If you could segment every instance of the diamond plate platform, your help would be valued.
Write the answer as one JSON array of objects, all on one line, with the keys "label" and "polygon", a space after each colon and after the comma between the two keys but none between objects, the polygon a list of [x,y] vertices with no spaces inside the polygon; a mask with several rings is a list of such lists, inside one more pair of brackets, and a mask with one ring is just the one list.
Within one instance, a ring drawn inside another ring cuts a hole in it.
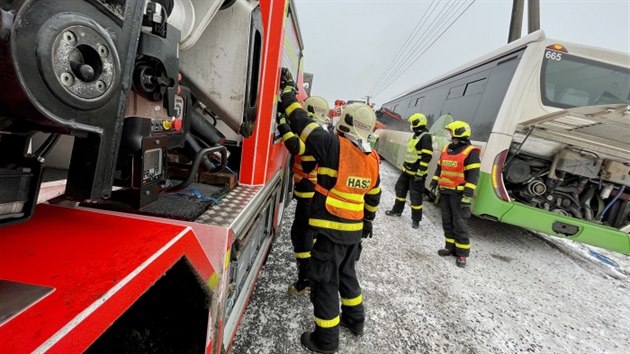
[{"label": "diamond plate platform", "polygon": [[212,206],[195,220],[195,222],[223,227],[232,227],[234,222],[237,218],[243,212],[250,202],[261,190],[262,186],[239,185],[222,199],[220,204]]}]

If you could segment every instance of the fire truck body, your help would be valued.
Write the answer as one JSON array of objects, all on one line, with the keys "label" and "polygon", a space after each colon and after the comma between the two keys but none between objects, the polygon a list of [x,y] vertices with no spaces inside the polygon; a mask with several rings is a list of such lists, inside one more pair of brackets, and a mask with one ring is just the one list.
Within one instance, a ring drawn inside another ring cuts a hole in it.
[{"label": "fire truck body", "polygon": [[[27,0],[1,4],[0,49],[0,83],[13,87],[0,94],[0,148],[7,152],[0,160],[0,352],[192,352],[223,353],[230,347],[289,199],[291,180],[287,153],[274,129],[280,66],[290,67],[298,78],[302,70],[302,43],[292,1],[252,0],[223,1],[189,0],[97,0],[48,2]],[[201,165],[212,175],[223,167],[238,172],[238,185],[230,191],[189,181],[201,176]],[[191,212],[177,203],[181,198],[196,209]],[[60,179],[49,172],[62,172]]]}]

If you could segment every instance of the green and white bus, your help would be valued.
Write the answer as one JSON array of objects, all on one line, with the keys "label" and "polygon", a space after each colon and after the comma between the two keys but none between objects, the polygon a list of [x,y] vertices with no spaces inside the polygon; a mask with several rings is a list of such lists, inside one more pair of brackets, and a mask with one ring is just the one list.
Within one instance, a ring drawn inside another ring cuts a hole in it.
[{"label": "green and white bus", "polygon": [[[542,31],[537,31],[434,80],[413,89],[384,104],[383,108],[396,114],[382,115],[388,120],[399,116],[404,120],[415,112],[423,112],[429,119],[434,137],[434,157],[448,141],[444,126],[453,120],[464,120],[472,126],[472,142],[482,149],[481,174],[472,211],[477,216],[575,240],[630,255],[630,56],[625,53],[547,39]],[[390,130],[375,131],[377,152],[398,167],[402,161],[407,140],[412,133]],[[386,126],[401,126],[384,122]],[[436,163],[436,156],[432,162],[432,169]]]}]

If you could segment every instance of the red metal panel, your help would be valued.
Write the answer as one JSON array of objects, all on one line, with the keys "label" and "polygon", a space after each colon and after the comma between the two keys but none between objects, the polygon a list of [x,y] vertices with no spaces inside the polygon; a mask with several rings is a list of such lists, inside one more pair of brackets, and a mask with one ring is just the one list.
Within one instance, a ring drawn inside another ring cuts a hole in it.
[{"label": "red metal panel", "polygon": [[89,345],[182,256],[186,256],[200,273],[201,278],[208,279],[214,270],[191,229],[184,226],[105,214],[100,212],[65,208],[39,204],[33,219],[28,222],[3,228],[0,237],[0,258],[2,262],[0,278],[4,279],[55,288],[53,292],[0,327],[0,353],[30,352],[36,349],[49,349],[53,352],[79,352]]},{"label": "red metal panel", "polygon": [[264,43],[262,53],[262,67],[260,80],[261,86],[258,105],[256,128],[254,135],[244,140],[243,145],[241,165],[240,182],[246,184],[265,184],[273,175],[266,174],[270,156],[276,152],[270,150],[274,138],[273,123],[273,114],[278,92],[279,78],[281,61],[282,45],[284,37],[283,28],[285,16],[286,1],[262,0],[260,4],[264,31]]}]

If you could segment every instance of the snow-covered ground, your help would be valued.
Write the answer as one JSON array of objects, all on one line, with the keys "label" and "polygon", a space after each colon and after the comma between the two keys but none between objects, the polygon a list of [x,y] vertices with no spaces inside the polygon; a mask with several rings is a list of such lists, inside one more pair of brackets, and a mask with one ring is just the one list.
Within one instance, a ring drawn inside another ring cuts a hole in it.
[{"label": "snow-covered ground", "polygon": [[[412,230],[409,209],[404,212],[402,218],[390,218],[383,213],[393,204],[394,196],[393,187],[399,172],[386,162],[382,162],[381,169],[383,196],[374,226],[375,236],[363,242],[363,252],[357,267],[366,307],[367,318],[365,335],[358,338],[341,329],[339,353],[510,353],[523,352],[548,353],[630,353],[630,257],[591,248],[574,242],[531,233],[519,228],[473,218],[470,222],[472,250],[467,269],[456,268],[453,257],[441,258],[435,252],[444,244],[439,209],[426,202],[420,230]],[[233,353],[306,353],[299,343],[300,333],[313,328],[312,308],[308,296],[294,297],[287,293],[287,285],[295,279],[296,274],[289,234],[295,206],[294,201],[285,212],[282,231],[271,251],[233,345]]]}]

